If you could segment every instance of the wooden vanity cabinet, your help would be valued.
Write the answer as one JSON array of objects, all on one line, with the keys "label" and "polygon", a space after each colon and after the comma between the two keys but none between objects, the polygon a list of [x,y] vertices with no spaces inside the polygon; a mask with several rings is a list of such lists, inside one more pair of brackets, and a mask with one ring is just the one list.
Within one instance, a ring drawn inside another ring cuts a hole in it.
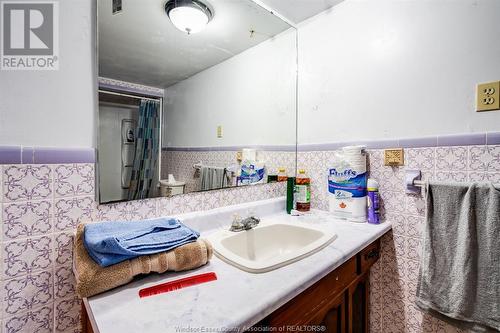
[{"label": "wooden vanity cabinet", "polygon": [[369,296],[369,268],[380,258],[380,241],[378,240],[368,246],[359,253],[310,287],[259,323],[258,326],[267,326],[269,331],[284,332],[308,332],[312,331],[334,333],[359,333],[368,332]]}]

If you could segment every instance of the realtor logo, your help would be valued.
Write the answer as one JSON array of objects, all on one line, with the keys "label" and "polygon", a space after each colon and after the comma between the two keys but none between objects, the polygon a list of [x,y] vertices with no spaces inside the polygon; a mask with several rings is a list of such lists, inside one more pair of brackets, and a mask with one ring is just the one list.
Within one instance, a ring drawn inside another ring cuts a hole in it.
[{"label": "realtor logo", "polygon": [[5,70],[58,70],[58,3],[54,1],[28,2],[30,1],[0,1],[1,7],[1,42],[0,69]]}]

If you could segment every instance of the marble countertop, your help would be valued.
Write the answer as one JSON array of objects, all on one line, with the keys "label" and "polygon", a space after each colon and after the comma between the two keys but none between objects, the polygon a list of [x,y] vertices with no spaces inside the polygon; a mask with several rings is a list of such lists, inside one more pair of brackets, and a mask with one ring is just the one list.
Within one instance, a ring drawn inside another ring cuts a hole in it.
[{"label": "marble countertop", "polygon": [[[260,218],[278,220],[285,223],[297,221],[325,226],[332,229],[338,236],[329,246],[314,254],[290,265],[266,273],[256,274],[245,272],[226,263],[214,256],[210,263],[196,270],[177,273],[153,274],[111,291],[86,299],[85,303],[95,333],[129,332],[154,333],[183,332],[214,332],[241,331],[257,323],[335,269],[365,247],[391,229],[391,224],[387,222],[377,225],[352,223],[333,219],[329,213],[317,211],[311,215],[295,217],[282,213],[271,212]],[[207,283],[141,299],[137,294],[140,289],[179,278],[205,272],[216,272],[218,280]],[[214,225],[212,229],[202,230],[202,237],[222,227]]]}]

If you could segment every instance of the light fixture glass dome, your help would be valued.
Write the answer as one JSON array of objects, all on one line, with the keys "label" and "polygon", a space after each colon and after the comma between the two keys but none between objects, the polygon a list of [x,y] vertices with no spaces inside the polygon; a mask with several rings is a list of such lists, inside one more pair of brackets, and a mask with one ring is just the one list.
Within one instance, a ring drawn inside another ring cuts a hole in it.
[{"label": "light fixture glass dome", "polygon": [[165,10],[173,25],[178,29],[189,34],[196,33],[204,29],[208,23],[209,23],[213,16],[212,12],[207,5],[197,0],[169,0],[165,6]]}]

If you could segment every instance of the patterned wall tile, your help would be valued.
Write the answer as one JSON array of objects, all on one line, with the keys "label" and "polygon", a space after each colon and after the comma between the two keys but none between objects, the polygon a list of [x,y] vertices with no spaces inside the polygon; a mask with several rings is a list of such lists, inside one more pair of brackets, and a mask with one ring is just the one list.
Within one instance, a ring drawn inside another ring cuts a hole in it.
[{"label": "patterned wall tile", "polygon": [[435,180],[441,181],[460,182],[465,182],[468,180],[468,176],[467,172],[455,172],[437,171],[435,176]]},{"label": "patterned wall tile", "polygon": [[52,273],[48,271],[30,274],[25,276],[4,281],[3,286],[3,292],[4,316],[8,316],[31,310],[40,306],[49,304],[53,299],[53,278]]},{"label": "patterned wall tile", "polygon": [[3,321],[3,333],[52,333],[53,329],[54,314],[52,305],[29,311],[23,314],[17,314],[11,317],[5,318]]},{"label": "patterned wall tile", "polygon": [[393,234],[394,247],[395,251],[395,256],[401,258],[406,257],[407,249],[407,244],[408,238],[405,236],[401,235]]},{"label": "patterned wall tile", "polygon": [[468,172],[468,181],[473,182],[477,182],[486,180],[487,176],[485,171],[481,172],[482,171],[470,171],[472,172]]},{"label": "patterned wall tile", "polygon": [[384,154],[383,150],[379,149],[371,149],[367,150],[368,155],[367,158],[367,162],[368,170],[371,171],[378,170],[384,167]]},{"label": "patterned wall tile", "polygon": [[500,172],[500,145],[496,145],[494,146],[488,146],[488,153],[491,157],[492,159],[488,165],[488,167],[487,171],[490,172]]},{"label": "patterned wall tile", "polygon": [[405,267],[406,279],[410,281],[416,281],[418,277],[419,267],[419,261],[409,259],[404,261]]},{"label": "patterned wall tile", "polygon": [[406,236],[414,238],[418,238],[422,237],[422,233],[424,226],[424,218],[421,216],[412,216],[408,215],[405,219],[406,219],[406,232],[407,230]]},{"label": "patterned wall tile", "polygon": [[424,171],[430,170],[434,170],[436,162],[435,155],[435,148],[412,148],[410,149],[405,149],[405,156],[407,167],[410,169],[418,169]]},{"label": "patterned wall tile", "polygon": [[54,262],[56,267],[61,266],[67,266],[72,264],[73,248],[73,232],[62,232],[64,233],[55,234],[54,239],[55,257]]},{"label": "patterned wall tile", "polygon": [[422,325],[423,317],[422,312],[413,305],[411,304],[406,304],[405,309],[405,314],[406,322],[405,320],[406,331],[414,333],[421,332],[423,333],[421,325]]},{"label": "patterned wall tile", "polygon": [[401,192],[405,190],[403,186],[404,182],[404,172],[402,168],[390,167],[386,167],[384,166],[379,169],[371,170],[370,173],[370,178],[374,179],[378,182],[379,186],[379,191],[384,191]]},{"label": "patterned wall tile", "polygon": [[473,171],[468,173],[468,181],[474,182],[475,181],[479,182],[482,181],[488,181],[493,183],[496,184],[500,183],[500,172],[481,172]]},{"label": "patterned wall tile", "polygon": [[388,212],[395,214],[404,212],[405,207],[405,203],[401,196],[399,192],[391,192],[387,191],[385,192],[380,192],[381,204],[381,213],[384,214]]},{"label": "patterned wall tile", "polygon": [[75,297],[71,297],[73,298],[68,298],[55,301],[55,325],[54,332],[60,333],[66,333],[71,332],[76,333],[81,331],[80,322],[80,308],[81,300]]},{"label": "patterned wall tile", "polygon": [[[97,221],[130,221],[154,218],[157,217],[157,199],[149,199],[145,200],[140,200],[116,203],[104,205],[99,205],[96,212],[95,219]],[[183,196],[179,196],[179,198],[183,198]]]},{"label": "patterned wall tile", "polygon": [[407,195],[406,198],[402,197],[401,200],[407,199],[406,200],[406,212],[411,215],[421,216],[425,216],[425,202],[421,195]]},{"label": "patterned wall tile", "polygon": [[159,207],[159,215],[162,216],[170,216],[168,215],[187,213],[195,211],[201,210],[202,205],[202,201],[203,193],[191,193],[181,196],[174,196],[165,201],[162,202],[161,207]]},{"label": "patterned wall tile", "polygon": [[500,146],[496,145],[494,146],[473,146],[469,147],[469,170],[474,171],[500,172]]},{"label": "patterned wall tile", "polygon": [[22,239],[2,243],[2,256],[4,263],[4,268],[3,275],[7,278],[28,274],[34,271],[41,270],[45,270],[51,267],[53,254],[52,253],[52,237],[47,236]]},{"label": "patterned wall tile", "polygon": [[404,215],[394,214],[389,213],[385,215],[385,219],[392,222],[392,231],[394,235],[402,235],[406,236],[407,234],[407,223],[406,219]]},{"label": "patterned wall tile", "polygon": [[396,297],[390,298],[384,295],[384,304],[386,305],[383,309],[383,315],[382,319],[383,323],[383,333],[399,333],[404,332],[405,325],[405,321],[404,304],[401,299]]},{"label": "patterned wall tile", "polygon": [[[380,260],[371,268],[369,281],[370,287],[370,315],[377,315],[381,316],[381,312],[383,304],[383,292],[381,282],[381,275]],[[379,318],[379,323],[375,326],[381,326],[381,318]]]},{"label": "patterned wall tile", "polygon": [[202,209],[205,210],[209,210],[221,207],[224,205],[224,193],[228,191],[215,191],[213,192],[203,192],[201,195]]},{"label": "patterned wall tile", "polygon": [[3,202],[35,200],[52,198],[52,168],[48,165],[5,165],[2,167],[3,179]]},{"label": "patterned wall tile", "polygon": [[91,222],[96,209],[95,201],[93,197],[76,197],[72,198],[55,199],[54,214],[54,223],[55,229],[60,231],[64,230],[73,229],[81,222]]},{"label": "patterned wall tile", "polygon": [[406,254],[408,259],[419,261],[420,259],[421,250],[422,242],[420,238],[407,238],[406,247],[407,245]]},{"label": "patterned wall tile", "polygon": [[39,201],[19,202],[3,204],[2,215],[4,240],[29,237],[47,234],[52,231],[52,202],[48,200]]},{"label": "patterned wall tile", "polygon": [[221,201],[223,206],[228,205],[233,205],[241,203],[244,201],[243,195],[244,191],[240,188],[230,188],[232,189],[227,189],[223,191],[221,191]]},{"label": "patterned wall tile", "polygon": [[486,180],[491,182],[495,184],[500,184],[500,172],[489,172],[487,173],[486,174]]},{"label": "patterned wall tile", "polygon": [[408,303],[414,304],[415,298],[416,298],[417,282],[415,281],[406,281],[404,280],[402,285],[403,291],[403,297],[404,297],[410,302]]},{"label": "patterned wall tile", "polygon": [[120,212],[118,208],[119,204],[115,203],[114,204],[110,204],[98,205],[96,210],[94,214],[94,221],[98,222],[103,221],[116,221],[121,220]]},{"label": "patterned wall tile", "polygon": [[436,170],[447,171],[451,170],[458,171],[463,170],[464,172],[467,168],[467,161],[468,152],[467,147],[437,147],[436,150]]},{"label": "patterned wall tile", "polygon": [[54,276],[54,298],[60,298],[75,297],[75,277],[73,273],[72,266],[62,266],[64,267],[59,267],[55,269]]},{"label": "patterned wall tile", "polygon": [[63,164],[55,167],[54,172],[54,179],[55,197],[61,197],[87,195],[93,194],[94,190],[94,184],[95,180],[94,173],[94,164]]},{"label": "patterned wall tile", "polygon": [[286,182],[279,182],[281,183],[270,184],[270,185],[272,188],[272,193],[267,197],[270,198],[278,197],[282,197],[286,196],[287,192],[287,186]]}]

